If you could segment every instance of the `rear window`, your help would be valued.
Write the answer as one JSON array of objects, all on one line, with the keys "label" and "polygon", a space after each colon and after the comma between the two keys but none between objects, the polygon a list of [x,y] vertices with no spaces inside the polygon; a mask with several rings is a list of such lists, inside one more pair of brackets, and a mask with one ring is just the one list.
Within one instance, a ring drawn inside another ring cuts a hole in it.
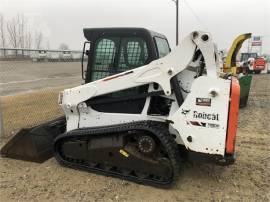
[{"label": "rear window", "polygon": [[159,58],[166,56],[170,51],[170,50],[167,40],[163,38],[157,37],[155,37],[155,40],[159,56]]}]

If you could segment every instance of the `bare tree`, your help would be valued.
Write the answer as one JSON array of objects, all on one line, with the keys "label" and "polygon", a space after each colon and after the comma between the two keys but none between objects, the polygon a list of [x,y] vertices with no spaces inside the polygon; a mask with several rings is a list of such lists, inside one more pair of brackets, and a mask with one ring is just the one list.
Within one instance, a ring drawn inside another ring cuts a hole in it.
[{"label": "bare tree", "polygon": [[[19,24],[18,19],[18,15],[16,19],[14,16],[11,20],[7,21],[7,32],[10,44],[13,48],[18,48],[19,46],[19,39],[20,41],[19,37],[18,24]],[[17,56],[17,52],[16,50],[16,54]]]},{"label": "bare tree", "polygon": [[48,39],[47,41],[47,50],[51,49],[50,48],[50,43]]},{"label": "bare tree", "polygon": [[[17,16],[18,22],[18,26],[19,42],[19,47],[23,49],[24,48],[26,48],[26,44],[27,36],[26,32],[27,24],[27,20],[23,14],[18,14]],[[22,49],[22,54],[24,57],[24,52]]]},{"label": "bare tree", "polygon": [[43,33],[40,31],[36,31],[35,36],[35,43],[36,49],[40,49],[41,47],[41,46],[43,39]]},{"label": "bare tree", "polygon": [[68,50],[69,48],[67,44],[63,43],[61,43],[59,47],[60,50]]},{"label": "bare tree", "polygon": [[[4,19],[4,17],[1,13],[0,16],[0,31],[1,45],[4,49],[5,48],[6,44],[6,40],[5,35],[6,37],[5,33],[4,22],[5,24]],[[5,57],[5,50],[4,50],[3,54]]]},{"label": "bare tree", "polygon": [[[32,48],[32,40],[33,42],[32,34],[30,30],[28,30],[25,36],[25,48],[30,49]],[[28,55],[30,56],[30,51],[28,51]]]},{"label": "bare tree", "polygon": [[33,42],[32,33],[29,31],[28,31],[25,36],[25,48],[30,49],[32,48],[32,40]]},{"label": "bare tree", "polygon": [[[17,14],[17,16],[12,18],[11,19],[6,21],[7,35],[10,45],[14,48],[19,48],[26,49],[24,48],[30,49],[33,47],[39,49],[41,49],[44,38],[41,30],[35,31],[33,35],[33,33],[28,23],[28,19],[22,14]],[[0,38],[1,37],[2,37],[2,33],[4,29],[4,25],[2,29],[1,30],[1,26],[4,22],[3,16],[0,15]],[[22,55],[24,55],[24,50],[22,50]],[[17,56],[17,52],[16,50],[16,54]],[[3,42],[2,38],[1,38]]]}]

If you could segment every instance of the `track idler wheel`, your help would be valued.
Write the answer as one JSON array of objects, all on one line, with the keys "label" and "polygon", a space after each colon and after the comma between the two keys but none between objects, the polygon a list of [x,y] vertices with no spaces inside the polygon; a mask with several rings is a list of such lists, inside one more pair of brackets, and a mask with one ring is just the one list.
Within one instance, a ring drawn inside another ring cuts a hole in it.
[{"label": "track idler wheel", "polygon": [[155,141],[151,136],[145,135],[138,138],[138,145],[137,145],[140,152],[146,155],[148,155],[154,152],[155,150],[156,145]]}]

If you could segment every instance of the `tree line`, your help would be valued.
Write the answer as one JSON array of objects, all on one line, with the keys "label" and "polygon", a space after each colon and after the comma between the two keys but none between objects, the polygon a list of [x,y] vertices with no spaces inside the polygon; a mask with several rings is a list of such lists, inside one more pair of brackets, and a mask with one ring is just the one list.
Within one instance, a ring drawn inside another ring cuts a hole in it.
[{"label": "tree line", "polygon": [[0,47],[24,48],[29,49],[34,48],[38,49],[42,48],[43,38],[43,34],[41,30],[34,30],[30,27],[29,20],[29,19],[22,14],[18,14],[10,19],[5,19],[3,14],[0,13]]}]

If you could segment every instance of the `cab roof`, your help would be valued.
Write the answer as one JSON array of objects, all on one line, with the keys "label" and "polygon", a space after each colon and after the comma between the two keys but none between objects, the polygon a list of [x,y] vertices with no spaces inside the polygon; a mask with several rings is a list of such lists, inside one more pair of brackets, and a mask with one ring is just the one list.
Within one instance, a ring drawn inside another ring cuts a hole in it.
[{"label": "cab roof", "polygon": [[85,38],[89,41],[94,41],[101,36],[129,36],[136,35],[134,36],[143,35],[149,37],[156,37],[165,38],[166,40],[166,36],[156,32],[149,30],[145,28],[133,27],[110,27],[106,28],[84,28],[83,30]]}]

